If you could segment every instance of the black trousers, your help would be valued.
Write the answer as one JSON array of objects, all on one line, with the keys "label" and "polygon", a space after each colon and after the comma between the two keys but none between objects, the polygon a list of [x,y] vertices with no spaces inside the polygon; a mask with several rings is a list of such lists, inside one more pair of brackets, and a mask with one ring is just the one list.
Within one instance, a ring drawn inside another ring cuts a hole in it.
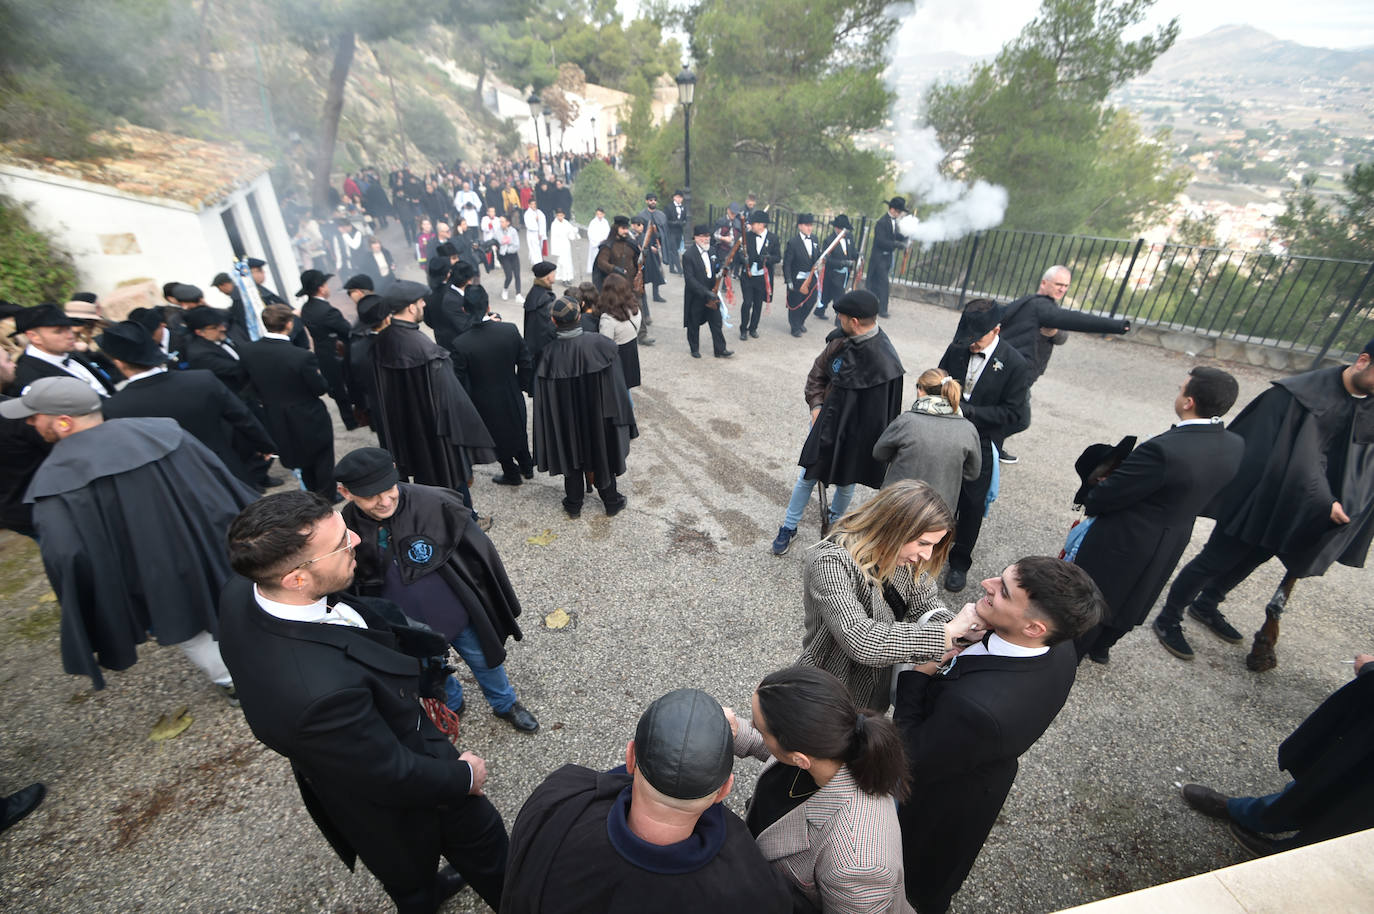
[{"label": "black trousers", "polygon": [[353,413],[353,404],[345,383],[343,362],[331,351],[327,354],[317,353],[320,371],[329,386],[329,396],[334,400],[345,428],[350,430],[356,428],[356,420]]},{"label": "black trousers", "polygon": [[738,324],[740,331],[756,331],[762,313],[766,291],[765,278],[761,276],[755,277],[744,275],[739,278],[739,284],[741,292],[741,307]]},{"label": "black trousers", "polygon": [[880,316],[886,316],[888,312],[890,289],[889,273],[892,257],[891,253],[884,254],[876,253],[872,257],[866,282],[868,290],[878,298]]},{"label": "black trousers", "polygon": [[1191,604],[1200,612],[1206,614],[1216,611],[1229,592],[1275,554],[1266,549],[1237,539],[1214,529],[1202,551],[1179,571],[1167,595],[1165,604],[1158,617],[1160,623],[1175,624],[1181,620],[1185,609]]},{"label": "black trousers", "polygon": [[498,458],[504,474],[508,479],[514,478],[533,467],[533,459],[527,445],[522,445],[520,451],[512,455],[503,455]]},{"label": "black trousers", "polygon": [[681,264],[679,252],[683,241],[683,230],[679,227],[670,226],[665,235],[665,245],[664,254],[665,260],[672,273],[681,274]]},{"label": "black trousers", "polygon": [[[485,796],[470,796],[462,802],[441,809],[440,852],[467,881],[483,900],[495,910],[499,910],[508,854],[508,837],[500,814]],[[420,886],[383,885],[397,906],[398,914],[434,914],[437,906],[435,884],[432,879],[428,885]]]},{"label": "black trousers", "polygon": [[320,495],[332,503],[337,494],[334,472],[335,459],[332,438],[328,444],[317,451],[299,467],[292,467],[300,470],[303,483],[307,489]]},{"label": "black trousers", "polygon": [[982,459],[982,468],[978,477],[971,481],[965,481],[961,487],[956,507],[956,537],[948,558],[949,567],[966,573],[972,565],[972,554],[979,536],[986,509],[986,499],[990,488],[993,465],[991,439],[980,436],[980,448]]},{"label": "black trousers", "polygon": [[519,265],[519,255],[517,251],[512,253],[499,255],[499,261],[504,273],[503,289],[509,288],[513,280],[515,293],[519,295],[521,291],[521,283]]},{"label": "black trousers", "polygon": [[[705,313],[705,322],[708,326],[712,341],[714,355],[720,355],[727,350],[722,328],[722,321],[719,310],[706,308]],[[687,340],[691,352],[699,352],[700,323],[690,322],[686,329]]]},{"label": "black trousers", "polygon": [[[584,501],[586,489],[586,474],[581,471],[574,471],[564,476],[565,495],[563,502],[565,509],[572,510],[579,510]],[[614,500],[618,494],[616,480],[613,475],[607,484],[601,479],[593,480],[599,496],[604,503]]]},{"label": "black trousers", "polygon": [[807,319],[815,306],[817,297],[814,283],[812,290],[809,294],[804,295],[799,291],[789,288],[787,292],[788,321],[791,331],[804,332]]}]

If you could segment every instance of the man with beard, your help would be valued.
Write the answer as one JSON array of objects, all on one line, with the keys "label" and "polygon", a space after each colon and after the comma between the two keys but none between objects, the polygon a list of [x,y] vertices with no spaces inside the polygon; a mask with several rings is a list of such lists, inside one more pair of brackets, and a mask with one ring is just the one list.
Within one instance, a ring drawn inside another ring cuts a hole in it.
[{"label": "man with beard", "polygon": [[21,398],[0,402],[0,417],[27,420],[53,448],[27,490],[45,569],[62,610],[61,649],[64,671],[90,677],[96,690],[105,687],[100,669],[125,670],[137,661],[137,647],[151,631],[161,644],[177,644],[232,703],[236,702],[233,683],[217,648],[216,596],[231,574],[223,549],[225,533],[236,514],[258,494],[231,475],[222,462],[171,418],[102,419],[102,399],[83,380],[53,377],[36,380]]},{"label": "man with beard", "polygon": [[491,318],[487,292],[482,286],[471,286],[464,302],[472,326],[454,341],[451,355],[456,373],[492,436],[503,473],[492,478],[499,485],[516,486],[533,477],[533,462],[526,435],[526,406],[523,391],[532,391],[533,383],[531,355],[521,335],[513,325]]},{"label": "man with beard", "polygon": [[882,486],[887,464],[872,457],[873,447],[888,425],[902,411],[903,367],[890,339],[877,325],[877,298],[865,290],[854,290],[842,297],[834,306],[842,326],[827,337],[826,345],[808,373],[804,394],[811,413],[811,425],[798,462],[800,468],[781,528],[772,544],[773,555],[786,554],[815,485],[837,485],[828,517],[822,517],[822,535],[846,510],[858,482],[876,489]]},{"label": "man with beard", "polygon": [[[636,233],[641,233],[638,240],[646,255],[644,281],[653,288],[652,301],[658,303],[666,301],[661,295],[660,290],[665,281],[663,270],[664,261],[663,250],[668,230],[668,221],[665,213],[657,209],[658,200],[656,193],[650,192],[645,195],[645,206],[635,217],[642,229],[635,229]],[[649,233],[649,227],[654,229],[651,237]]]},{"label": "man with beard", "polygon": [[704,224],[695,227],[692,247],[687,252],[682,263],[684,282],[684,321],[690,353],[693,358],[700,358],[699,339],[701,323],[707,324],[712,338],[714,357],[719,358],[730,358],[734,353],[726,348],[718,300],[713,289],[719,267],[712,256],[709,245],[710,227]]},{"label": "man with beard", "polygon": [[1277,381],[1239,414],[1228,429],[1245,439],[1245,451],[1237,474],[1204,513],[1218,521],[1202,551],[1179,571],[1153,628],[1167,652],[1189,661],[1194,655],[1180,628],[1184,611],[1215,635],[1233,644],[1244,640],[1218,609],[1228,593],[1270,558],[1278,556],[1290,578],[1319,577],[1334,563],[1363,568],[1374,530],[1374,400],[1374,343],[1371,339],[1351,366],[1324,368]]},{"label": "man with beard", "polygon": [[875,223],[866,283],[869,290],[878,298],[880,306],[879,317],[887,318],[890,286],[889,276],[896,247],[906,242],[906,237],[897,229],[897,220],[907,212],[905,197],[897,196],[887,202],[888,212]]},{"label": "man with beard", "polygon": [[[385,438],[402,476],[420,484],[454,489],[471,511],[472,501],[468,485],[474,464],[496,462],[493,440],[453,371],[449,354],[421,332],[418,325],[425,308],[426,287],[417,282],[397,281],[382,298],[385,308],[391,315],[390,325],[379,334],[374,347],[379,405]],[[472,518],[488,530],[491,520],[472,511]]]},{"label": "man with beard", "polygon": [[314,270],[308,270],[301,274],[301,287],[296,297],[308,296],[301,310],[301,318],[311,337],[321,373],[329,384],[330,397],[334,400],[345,428],[349,430],[356,428],[352,401],[348,391],[345,370],[347,362],[347,346],[351,329],[346,319],[329,301],[328,279],[333,275]]},{"label": "man with beard", "polygon": [[597,489],[609,517],[624,509],[628,500],[617,491],[616,477],[624,472],[631,438],[638,437],[633,412],[615,342],[599,333],[589,334],[582,329],[580,303],[565,297],[555,304],[552,311],[556,335],[536,365],[534,392],[534,458],[539,469],[564,478],[565,496],[562,504],[570,518],[580,517],[587,481]]},{"label": "man with beard", "polygon": [[[340,593],[353,582],[357,537],[323,498],[293,491],[262,499],[241,513],[228,531],[229,559],[238,575],[224,590],[220,603],[226,663],[244,681],[243,712],[256,738],[290,762],[308,812],[350,870],[359,858],[381,883],[401,914],[431,914],[468,881],[493,909],[499,909],[508,842],[501,816],[483,795],[486,761],[472,752],[459,753],[423,710],[422,699],[441,697],[447,647],[441,635],[405,616],[391,601]],[[452,864],[436,873],[441,854]]]}]

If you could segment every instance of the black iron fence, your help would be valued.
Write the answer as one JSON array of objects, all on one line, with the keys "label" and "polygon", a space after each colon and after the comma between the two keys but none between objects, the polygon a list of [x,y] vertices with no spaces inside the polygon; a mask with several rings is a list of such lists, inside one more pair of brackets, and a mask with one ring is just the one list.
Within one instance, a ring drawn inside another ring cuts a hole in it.
[{"label": "black iron fence", "polygon": [[[1062,304],[1069,308],[1128,318],[1138,324],[1313,354],[1315,364],[1326,356],[1351,357],[1374,336],[1374,263],[1252,252],[1188,245],[996,229],[954,240],[896,250],[890,276],[893,282],[936,291],[958,293],[960,306],[970,298],[992,298],[1005,303],[1036,290],[1043,272],[1051,265],[1064,265],[1073,272],[1073,284]],[[771,227],[785,239],[795,230],[795,213],[774,212]],[[868,249],[872,219],[852,218],[860,251]],[[829,234],[829,214],[817,214],[817,236]],[[724,208],[709,209],[712,222],[727,215]]]}]

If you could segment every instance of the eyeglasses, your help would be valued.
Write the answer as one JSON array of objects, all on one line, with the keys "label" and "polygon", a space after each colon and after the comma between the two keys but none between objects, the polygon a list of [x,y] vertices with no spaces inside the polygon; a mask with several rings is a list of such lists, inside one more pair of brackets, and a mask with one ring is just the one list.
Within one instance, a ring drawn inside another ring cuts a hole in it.
[{"label": "eyeglasses", "polygon": [[346,529],[345,534],[345,545],[342,546],[332,551],[302,563],[294,567],[291,571],[298,571],[311,565],[341,552],[346,552],[353,553],[355,546],[352,532]]}]

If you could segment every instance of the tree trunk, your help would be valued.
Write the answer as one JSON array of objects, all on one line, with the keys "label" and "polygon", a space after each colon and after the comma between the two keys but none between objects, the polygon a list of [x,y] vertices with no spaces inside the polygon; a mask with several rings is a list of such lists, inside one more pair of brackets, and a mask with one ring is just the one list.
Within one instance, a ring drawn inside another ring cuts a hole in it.
[{"label": "tree trunk", "polygon": [[322,118],[320,139],[313,165],[313,180],[311,192],[312,205],[317,214],[329,213],[329,185],[345,88],[355,49],[355,35],[352,31],[339,34],[335,40],[335,52]]}]

